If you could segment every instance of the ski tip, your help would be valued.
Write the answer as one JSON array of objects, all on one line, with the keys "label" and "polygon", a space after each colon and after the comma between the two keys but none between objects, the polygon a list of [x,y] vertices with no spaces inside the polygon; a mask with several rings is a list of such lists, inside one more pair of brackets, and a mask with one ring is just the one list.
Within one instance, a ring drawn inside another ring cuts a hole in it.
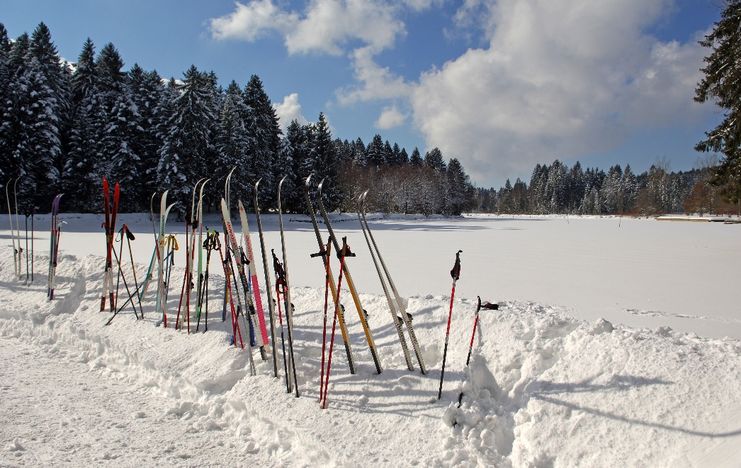
[{"label": "ski tip", "polygon": [[311,180],[313,176],[313,174],[309,174],[309,176],[305,178],[305,185],[308,189],[310,186]]},{"label": "ski tip", "polygon": [[234,166],[230,171],[227,176],[227,180],[230,179],[233,173],[237,168],[237,166]]},{"label": "ski tip", "polygon": [[323,187],[323,185],[325,181],[325,179],[322,179],[319,183],[317,187],[319,194],[321,194]]},{"label": "ski tip", "polygon": [[281,179],[279,183],[279,187],[281,187],[284,182],[288,177],[287,175],[284,175]]},{"label": "ski tip", "polygon": [[258,187],[262,179],[263,178],[259,178],[256,182],[255,181],[254,188],[256,192],[258,191]]}]

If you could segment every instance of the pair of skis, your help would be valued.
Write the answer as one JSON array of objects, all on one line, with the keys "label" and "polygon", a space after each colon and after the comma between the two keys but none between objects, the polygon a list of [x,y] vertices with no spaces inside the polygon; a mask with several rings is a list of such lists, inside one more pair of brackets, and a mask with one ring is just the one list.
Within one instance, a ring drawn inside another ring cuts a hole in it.
[{"label": "pair of skis", "polygon": [[[365,211],[365,201],[368,191],[360,195],[359,202],[358,218],[362,230],[389,307],[390,311],[404,355],[408,370],[413,371],[414,365],[411,359],[402,327],[405,324],[422,375],[427,373],[420,347],[413,328],[412,317],[407,311],[407,301],[401,297],[392,279],[368,224]],[[393,293],[393,298],[389,290],[389,286]]]},{"label": "pair of skis", "polygon": [[104,207],[105,216],[104,220],[104,224],[106,243],[106,259],[103,282],[103,289],[101,297],[101,302],[100,311],[104,311],[106,307],[106,299],[110,299],[110,311],[116,311],[115,295],[113,289],[113,267],[112,256],[115,225],[120,195],[120,187],[118,182],[115,183],[113,196],[111,198],[110,187],[107,178],[103,177],[102,182],[103,187]]},{"label": "pair of skis", "polygon": [[[20,279],[22,275],[22,260],[23,250],[21,245],[20,230],[18,216],[17,189],[17,184],[22,176],[20,176],[14,179],[9,179],[5,187],[10,227],[10,231],[14,257],[14,272],[17,278]],[[12,182],[13,188],[13,196],[15,208],[15,217],[12,212],[10,193],[9,189]]]},{"label": "pair of skis", "polygon": [[63,194],[57,194],[52,201],[51,210],[50,246],[47,295],[49,301],[50,300],[54,299],[56,269],[58,264],[58,252],[61,229],[61,223],[58,216],[60,201]]}]

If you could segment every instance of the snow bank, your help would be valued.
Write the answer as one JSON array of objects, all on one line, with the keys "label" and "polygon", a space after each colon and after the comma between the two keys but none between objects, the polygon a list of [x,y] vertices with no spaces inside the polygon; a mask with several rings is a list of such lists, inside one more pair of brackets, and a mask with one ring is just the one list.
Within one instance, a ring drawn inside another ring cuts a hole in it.
[{"label": "snow bank", "polygon": [[[527,302],[502,301],[500,311],[483,310],[470,367],[464,368],[476,302],[456,298],[443,399],[436,400],[448,297],[431,295],[410,297],[409,306],[430,374],[407,371],[383,296],[361,294],[385,371],[377,376],[357,316],[350,305],[346,312],[358,373],[350,376],[338,332],[327,411],[317,406],[323,291],[310,287],[294,287],[297,365],[302,398],[287,394],[282,380],[273,378],[271,362],[257,360],[258,376],[248,376],[246,352],[229,345],[216,293],[212,298],[209,332],[193,334],[155,326],[152,292],[145,302],[145,319],[136,321],[130,309],[122,312],[109,327],[103,325],[110,314],[98,312],[103,258],[65,254],[59,263],[57,300],[46,302],[43,274],[29,287],[12,278],[12,256],[7,248],[0,250],[0,356],[13,365],[2,367],[0,412],[0,464],[140,465],[145,464],[254,464],[304,466],[446,466],[456,464],[479,466],[734,466],[741,457],[741,343],[735,339],[713,340],[663,329],[655,331],[618,326],[603,320],[587,322],[573,318],[563,309]],[[221,276],[215,275],[210,291],[219,291]],[[178,288],[183,270],[174,270],[174,286]],[[44,257],[37,257],[36,272],[44,272]],[[177,308],[176,294],[170,294],[170,311]],[[461,390],[464,395],[460,409],[456,404]]]}]

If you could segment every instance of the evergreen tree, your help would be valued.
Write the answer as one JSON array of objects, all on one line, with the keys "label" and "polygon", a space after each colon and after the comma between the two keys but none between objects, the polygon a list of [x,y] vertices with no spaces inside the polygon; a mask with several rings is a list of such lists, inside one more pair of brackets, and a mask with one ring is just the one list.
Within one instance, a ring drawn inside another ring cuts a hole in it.
[{"label": "evergreen tree", "polygon": [[424,164],[428,167],[432,169],[440,172],[445,171],[446,167],[443,157],[442,152],[438,148],[434,148],[425,154],[424,160]]},{"label": "evergreen tree", "polygon": [[169,189],[173,201],[180,202],[177,211],[183,216],[189,209],[192,189],[197,179],[208,172],[204,162],[204,156],[213,150],[214,140],[211,129],[215,128],[216,111],[213,107],[213,96],[211,90],[211,80],[208,75],[199,71],[194,65],[184,75],[183,85],[178,87],[179,94],[174,101],[174,110],[166,125],[167,132],[159,152],[159,160],[157,172],[159,190]]},{"label": "evergreen tree", "polygon": [[704,60],[706,65],[702,70],[704,76],[698,84],[694,99],[699,102],[713,101],[726,111],[723,121],[714,129],[706,133],[706,138],[695,146],[698,151],[706,151],[721,152],[725,157],[717,172],[715,183],[723,188],[723,194],[732,202],[741,203],[741,101],[738,90],[741,79],[741,0],[728,0],[719,22],[715,23],[713,31],[699,43],[703,46],[713,50]]},{"label": "evergreen tree", "polygon": [[241,91],[236,82],[232,81],[227,89],[221,110],[220,117],[219,133],[217,141],[217,148],[219,159],[217,180],[222,180],[232,168],[236,168],[231,179],[232,202],[241,199],[246,200],[251,193],[249,182],[257,180],[256,174],[251,171],[249,154],[250,148],[255,148],[254,136],[248,134],[243,117],[246,113],[246,105]]},{"label": "evergreen tree", "polygon": [[423,163],[420,153],[417,147],[415,147],[413,151],[409,161],[410,165],[418,167],[421,167]]},{"label": "evergreen tree", "polygon": [[100,175],[96,171],[97,162],[100,156],[98,147],[104,136],[100,123],[106,120],[103,105],[98,94],[96,84],[95,52],[93,42],[88,38],[84,44],[71,80],[71,89],[69,110],[71,114],[66,158],[62,173],[63,190],[66,195],[66,203],[70,208],[81,211],[97,210],[101,203],[96,203],[99,196]]},{"label": "evergreen tree", "polygon": [[337,182],[338,170],[336,156],[332,142],[331,134],[324,114],[320,113],[319,118],[315,126],[314,136],[311,148],[312,157],[315,161],[315,174],[318,180],[325,179],[323,192],[325,205],[328,210],[332,210],[339,206],[343,195]]},{"label": "evergreen tree", "polygon": [[463,211],[469,207],[469,186],[468,177],[465,173],[458,159],[454,158],[449,161],[447,169],[448,209],[450,214],[456,215],[460,215]]},{"label": "evergreen tree", "polygon": [[373,138],[371,142],[368,146],[366,151],[366,155],[367,167],[378,168],[384,165],[386,161],[384,155],[384,144],[382,138],[378,133]]},{"label": "evergreen tree", "polygon": [[58,189],[59,174],[55,169],[54,162],[61,154],[61,145],[58,119],[56,113],[49,111],[58,107],[54,90],[48,85],[48,81],[42,72],[42,66],[34,56],[30,61],[24,73],[11,84],[10,91],[12,106],[12,123],[11,130],[14,135],[14,146],[10,148],[11,174],[19,174],[24,178],[18,187],[19,193],[19,205],[26,204],[23,208],[29,209],[33,206],[45,206],[48,202],[49,194]]}]

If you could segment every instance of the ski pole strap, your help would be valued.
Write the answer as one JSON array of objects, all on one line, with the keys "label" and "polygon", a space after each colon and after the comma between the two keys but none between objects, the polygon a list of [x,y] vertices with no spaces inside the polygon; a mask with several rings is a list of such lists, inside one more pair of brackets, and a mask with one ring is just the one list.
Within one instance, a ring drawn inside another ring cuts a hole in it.
[{"label": "ski pole strap", "polygon": [[459,250],[456,254],[456,258],[455,263],[453,268],[450,272],[450,274],[454,281],[458,280],[460,276],[460,270],[461,266],[460,261],[460,253],[462,253],[462,250]]},{"label": "ski pole strap", "polygon": [[493,310],[499,310],[499,305],[498,303],[494,303],[486,302],[482,304],[481,304],[480,308],[484,309]]}]

